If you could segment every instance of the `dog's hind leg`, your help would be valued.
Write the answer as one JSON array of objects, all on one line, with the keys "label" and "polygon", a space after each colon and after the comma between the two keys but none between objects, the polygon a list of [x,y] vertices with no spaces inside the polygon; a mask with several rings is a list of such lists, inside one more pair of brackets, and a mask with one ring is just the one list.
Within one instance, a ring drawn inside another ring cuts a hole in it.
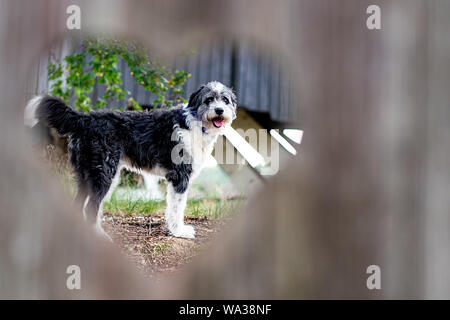
[{"label": "dog's hind leg", "polygon": [[109,235],[107,235],[101,225],[102,219],[102,203],[104,195],[92,193],[87,197],[89,197],[86,206],[85,204],[85,209],[86,219],[89,225],[93,226],[98,233],[112,241]]},{"label": "dog's hind leg", "polygon": [[124,167],[119,166],[115,175],[112,181],[108,191],[103,200],[104,201],[109,201],[114,191],[117,187],[120,182],[120,175],[121,169]]},{"label": "dog's hind leg", "polygon": [[73,204],[76,205],[82,205],[82,210],[84,219],[86,220],[86,213],[85,209],[89,198],[87,197],[89,196],[87,183],[83,181],[79,180],[77,183],[77,187],[76,194],[73,200]]},{"label": "dog's hind leg", "polygon": [[79,138],[72,138],[69,142],[68,149],[69,147],[69,159],[72,166],[74,170],[77,186],[76,194],[73,200],[73,205],[82,205],[82,210],[83,216],[86,221],[87,218],[86,211],[86,207],[89,200],[89,183],[87,179],[88,175],[86,169],[83,165],[84,162],[81,155],[83,154],[81,150],[82,145]]},{"label": "dog's hind leg", "polygon": [[77,188],[75,197],[74,197],[73,201],[75,204],[79,203],[83,204],[85,201],[88,195],[88,188],[86,184],[78,182],[77,184]]},{"label": "dog's hind leg", "polygon": [[104,230],[101,224],[102,222],[102,215],[103,201],[111,196],[109,195],[114,189],[118,182],[120,178],[120,170],[116,169],[115,170],[113,177],[106,177],[103,175],[95,179],[93,176],[90,184],[89,199],[86,206],[86,212],[87,220],[89,224],[95,227],[96,231],[107,238],[112,241],[110,237]]},{"label": "dog's hind leg", "polygon": [[173,183],[168,183],[167,190],[167,195],[166,199],[167,205],[165,215],[167,225],[169,230],[172,235],[176,237],[189,238],[195,238],[195,231],[193,227],[189,225],[184,225],[184,211],[186,207],[187,197],[187,190],[177,190],[176,186],[174,187]]}]

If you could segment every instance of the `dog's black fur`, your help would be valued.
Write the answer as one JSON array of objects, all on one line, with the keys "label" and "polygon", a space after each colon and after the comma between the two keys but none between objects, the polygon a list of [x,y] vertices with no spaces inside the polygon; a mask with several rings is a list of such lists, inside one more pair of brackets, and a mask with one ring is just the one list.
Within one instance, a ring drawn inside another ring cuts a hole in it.
[{"label": "dog's black fur", "polygon": [[[162,167],[167,171],[166,179],[173,184],[175,191],[182,193],[187,189],[192,171],[191,164],[187,163],[175,164],[171,159],[171,151],[178,142],[171,139],[174,125],[184,129],[188,129],[186,121],[186,110],[181,108],[165,109],[159,109],[152,111],[95,111],[85,114],[77,112],[67,106],[61,99],[49,96],[44,96],[41,101],[36,112],[38,120],[50,127],[55,128],[60,135],[70,135],[69,144],[70,160],[75,172],[78,186],[76,200],[84,201],[89,194],[88,206],[86,210],[89,221],[95,222],[96,216],[102,200],[108,191],[118,168],[121,159],[126,156],[135,167],[150,170],[157,165]],[[196,113],[195,106],[191,104],[188,109],[192,114]],[[194,100],[195,92],[190,100]]]}]

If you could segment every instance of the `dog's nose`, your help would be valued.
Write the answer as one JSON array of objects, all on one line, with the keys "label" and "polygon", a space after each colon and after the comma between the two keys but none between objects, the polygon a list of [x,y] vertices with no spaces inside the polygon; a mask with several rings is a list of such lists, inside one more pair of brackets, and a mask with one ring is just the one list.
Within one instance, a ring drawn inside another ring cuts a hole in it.
[{"label": "dog's nose", "polygon": [[219,115],[223,114],[224,110],[223,108],[216,108],[214,109],[217,115]]}]

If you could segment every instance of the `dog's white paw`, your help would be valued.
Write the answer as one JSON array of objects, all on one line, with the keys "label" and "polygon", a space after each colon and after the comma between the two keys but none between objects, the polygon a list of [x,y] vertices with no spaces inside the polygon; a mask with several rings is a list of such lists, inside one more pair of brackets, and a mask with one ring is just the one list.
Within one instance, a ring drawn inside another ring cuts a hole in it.
[{"label": "dog's white paw", "polygon": [[195,231],[193,227],[189,225],[182,225],[172,232],[171,232],[173,236],[183,238],[191,238],[189,239],[195,238]]}]

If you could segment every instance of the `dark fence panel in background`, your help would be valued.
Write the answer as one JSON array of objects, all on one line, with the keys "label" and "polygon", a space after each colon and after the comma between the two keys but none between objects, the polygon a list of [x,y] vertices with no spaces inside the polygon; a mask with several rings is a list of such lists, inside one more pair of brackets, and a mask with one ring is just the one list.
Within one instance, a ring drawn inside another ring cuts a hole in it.
[{"label": "dark fence panel in background", "polygon": [[[192,74],[183,87],[185,99],[202,84],[214,80],[219,81],[234,88],[238,97],[239,105],[253,111],[269,113],[272,120],[287,122],[295,117],[294,107],[290,100],[291,83],[289,73],[282,66],[282,59],[271,52],[263,50],[256,44],[250,41],[242,41],[236,42],[229,39],[221,39],[206,42],[195,48],[188,48],[188,52],[176,56],[169,66],[174,69],[182,69]],[[33,74],[30,78],[27,90],[30,96],[48,91],[47,70],[48,61],[51,56],[59,60],[72,52],[81,50],[80,44],[64,41],[52,49],[47,56],[42,57],[34,69]],[[142,104],[150,104],[157,97],[147,91],[131,77],[129,68],[121,58],[118,63],[118,68],[122,71],[123,88],[128,91],[135,100]],[[105,88],[103,84],[96,84],[90,98],[95,101],[104,94]],[[107,107],[127,107],[127,100],[110,102]]]}]

